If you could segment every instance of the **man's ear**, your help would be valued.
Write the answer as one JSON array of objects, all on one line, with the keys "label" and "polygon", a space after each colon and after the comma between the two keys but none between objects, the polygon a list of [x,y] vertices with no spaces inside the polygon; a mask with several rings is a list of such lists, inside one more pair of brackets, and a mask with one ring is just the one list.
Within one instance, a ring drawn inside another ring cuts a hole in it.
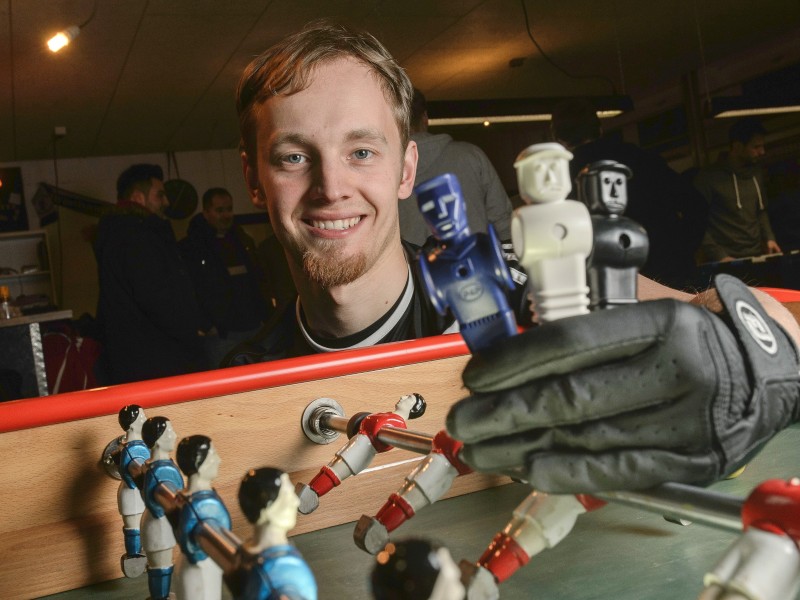
[{"label": "man's ear", "polygon": [[138,189],[134,189],[132,193],[130,194],[129,201],[144,207],[146,203],[146,195],[142,191]]},{"label": "man's ear", "polygon": [[405,199],[409,197],[413,191],[414,184],[418,159],[418,149],[415,141],[409,140],[402,163],[402,167],[401,178],[398,190],[398,199]]},{"label": "man's ear", "polygon": [[242,151],[240,154],[244,177],[248,190],[252,204],[257,208],[265,210],[267,209],[266,199],[260,186],[258,179],[258,173],[256,168],[251,165],[246,152]]}]

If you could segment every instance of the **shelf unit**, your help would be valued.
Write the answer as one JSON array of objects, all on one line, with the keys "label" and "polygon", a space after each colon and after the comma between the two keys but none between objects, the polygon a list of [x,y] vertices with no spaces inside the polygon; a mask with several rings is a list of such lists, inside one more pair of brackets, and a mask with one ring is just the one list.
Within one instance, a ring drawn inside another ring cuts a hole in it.
[{"label": "shelf unit", "polygon": [[8,286],[12,298],[16,298],[21,295],[44,295],[49,299],[52,305],[58,305],[53,274],[51,267],[51,259],[47,235],[45,231],[38,230],[20,232],[0,233],[0,285]]}]

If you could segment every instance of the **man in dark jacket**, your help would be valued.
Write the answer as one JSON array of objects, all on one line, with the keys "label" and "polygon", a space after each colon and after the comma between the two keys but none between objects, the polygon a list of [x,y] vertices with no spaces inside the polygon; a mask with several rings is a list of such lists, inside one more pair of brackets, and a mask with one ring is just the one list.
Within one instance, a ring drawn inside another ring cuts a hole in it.
[{"label": "man in dark jacket", "polygon": [[272,303],[266,295],[264,275],[259,267],[255,252],[255,243],[233,219],[232,196],[226,189],[217,187],[205,191],[202,200],[202,212],[194,216],[190,222],[187,236],[179,244],[180,251],[186,263],[205,317],[215,326],[217,335],[208,336],[206,343],[210,366],[217,367],[230,349],[238,343],[254,336],[272,307]]},{"label": "man in dark jacket", "polygon": [[104,361],[110,383],[122,383],[193,372],[204,368],[202,345],[203,332],[211,326],[201,314],[188,273],[180,257],[171,224],[163,217],[168,201],[164,190],[162,168],[156,165],[138,164],[122,172],[117,182],[118,201],[116,206],[100,220],[95,245],[100,291],[98,306],[98,316],[104,331],[105,354]]}]

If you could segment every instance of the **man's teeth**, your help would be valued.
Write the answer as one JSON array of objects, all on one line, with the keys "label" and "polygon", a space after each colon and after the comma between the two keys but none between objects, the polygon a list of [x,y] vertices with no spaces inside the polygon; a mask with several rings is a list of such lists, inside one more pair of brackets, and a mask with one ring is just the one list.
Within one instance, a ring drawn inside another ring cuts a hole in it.
[{"label": "man's teeth", "polygon": [[361,217],[352,217],[354,218],[345,219],[320,221],[316,220],[312,220],[311,223],[313,227],[321,229],[334,230],[343,230],[351,228],[361,221]]}]

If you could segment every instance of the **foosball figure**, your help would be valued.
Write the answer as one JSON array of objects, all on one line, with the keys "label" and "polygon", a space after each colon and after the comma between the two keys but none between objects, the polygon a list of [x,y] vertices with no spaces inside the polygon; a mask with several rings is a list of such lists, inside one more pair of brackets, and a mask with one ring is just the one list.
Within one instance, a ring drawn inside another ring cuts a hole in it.
[{"label": "foosball figure", "polygon": [[357,546],[374,555],[385,546],[389,539],[389,534],[423,508],[439,500],[450,487],[457,476],[471,472],[470,468],[458,459],[458,454],[463,444],[455,440],[443,430],[434,435],[432,451],[410,472],[399,492],[392,494],[377,514],[373,517],[362,515],[354,531],[354,540]]},{"label": "foosball figure", "polygon": [[150,453],[142,438],[142,427],[146,417],[143,409],[137,405],[127,405],[118,412],[118,422],[125,433],[125,440],[120,449],[119,460],[119,473],[122,479],[118,488],[117,498],[118,508],[123,520],[123,530],[125,545],[125,553],[121,557],[121,566],[125,577],[137,577],[145,571],[147,559],[142,552],[140,529],[141,518],[145,508],[141,493],[129,469],[133,463],[142,467],[150,457]]},{"label": "foosball figure", "polygon": [[170,592],[173,569],[173,549],[176,544],[173,526],[155,496],[155,489],[163,483],[176,493],[184,488],[183,478],[177,466],[170,457],[170,453],[175,450],[176,434],[169,419],[159,416],[147,419],[142,428],[142,438],[151,451],[151,458],[147,465],[143,489],[143,495],[146,508],[142,521],[142,534],[144,551],[147,557],[148,586],[151,600],[166,600],[174,597]]},{"label": "foosball figure", "polygon": [[443,316],[449,310],[458,321],[462,335],[472,353],[491,347],[495,342],[515,334],[517,329],[514,314],[509,305],[505,294],[515,287],[501,252],[500,245],[493,227],[489,225],[487,234],[469,232],[464,201],[457,177],[448,173],[425,182],[416,187],[419,208],[433,235],[439,242],[435,248],[421,253],[419,259],[423,280],[434,307]]},{"label": "foosball figure", "polygon": [[308,514],[319,506],[319,498],[341,483],[345,479],[360,472],[367,467],[377,454],[390,450],[392,447],[379,441],[377,437],[379,429],[385,425],[405,429],[407,420],[418,418],[425,413],[425,401],[418,393],[401,396],[393,412],[368,414],[361,420],[357,431],[343,448],[336,452],[334,459],[320,470],[309,484],[297,483],[296,492],[300,500],[299,513]]},{"label": "foosball figure", "polygon": [[460,571],[446,548],[423,539],[408,539],[388,544],[377,556],[370,580],[372,593],[375,600],[461,600],[465,598],[465,590],[460,580]]},{"label": "foosball figure", "polygon": [[559,543],[572,529],[579,515],[603,507],[606,503],[586,495],[551,495],[535,491],[530,494],[514,509],[512,518],[503,530],[496,535],[476,564],[462,563],[462,569],[468,574],[467,578],[472,598],[498,598],[497,591],[492,591],[486,595],[473,593],[473,585],[485,590],[491,590],[491,585],[487,586],[488,574],[498,583],[504,582],[520,568],[528,563],[531,557]]},{"label": "foosball figure", "polygon": [[558,143],[543,143],[530,146],[519,155],[515,163],[520,195],[528,205],[515,210],[511,226],[514,251],[528,275],[529,288],[538,318],[542,322],[588,312],[588,288],[586,284],[586,261],[592,249],[592,227],[590,215],[584,204],[566,198],[571,189],[569,163],[573,155]]},{"label": "foosball figure", "polygon": [[649,246],[647,232],[633,220],[622,216],[627,206],[627,180],[633,175],[627,166],[609,159],[589,164],[581,170],[577,178],[578,199],[587,206],[591,215],[594,242],[588,268],[591,308],[609,308],[620,305],[635,303],[637,298],[637,277],[639,269],[646,263]]},{"label": "foosball figure", "polygon": [[247,520],[255,526],[253,537],[243,545],[243,568],[234,575],[236,582],[231,586],[235,591],[236,598],[247,600],[266,598],[290,598],[294,600],[317,600],[317,585],[311,570],[297,549],[288,541],[287,532],[295,526],[299,501],[287,474],[277,469],[267,467],[248,471],[241,483],[238,496],[241,509]]},{"label": "foosball figure", "polygon": [[739,600],[743,599],[778,600],[797,597],[800,586],[800,479],[795,478],[787,481],[779,480],[769,480],[762,483],[748,496],[741,511],[744,532],[728,550],[725,555],[712,571],[705,576],[703,583],[707,586],[699,600]]},{"label": "foosball figure", "polygon": [[187,478],[186,501],[180,512],[176,537],[183,553],[175,575],[177,596],[179,600],[219,600],[222,592],[222,569],[203,551],[198,542],[198,527],[202,522],[227,529],[231,529],[231,518],[222,501],[212,487],[212,482],[217,476],[220,463],[220,458],[210,439],[202,435],[194,435],[181,440],[177,449],[177,461],[181,470]]},{"label": "foosball figure", "polygon": [[[531,205],[516,210],[512,225],[512,238],[515,250],[527,272],[540,321],[546,322],[587,313],[589,301],[586,284],[586,260],[592,248],[592,221],[586,206],[578,201],[564,200],[571,188],[568,162],[573,156],[558,144],[547,143],[531,146],[521,153],[515,164],[521,196]],[[605,506],[604,502],[585,495],[551,495],[534,491],[514,509],[512,518],[503,530],[497,534],[476,564],[461,563],[471,598],[493,599],[498,597],[497,588],[492,589],[491,580],[501,584],[536,554],[555,545],[569,533],[579,514]]]}]

